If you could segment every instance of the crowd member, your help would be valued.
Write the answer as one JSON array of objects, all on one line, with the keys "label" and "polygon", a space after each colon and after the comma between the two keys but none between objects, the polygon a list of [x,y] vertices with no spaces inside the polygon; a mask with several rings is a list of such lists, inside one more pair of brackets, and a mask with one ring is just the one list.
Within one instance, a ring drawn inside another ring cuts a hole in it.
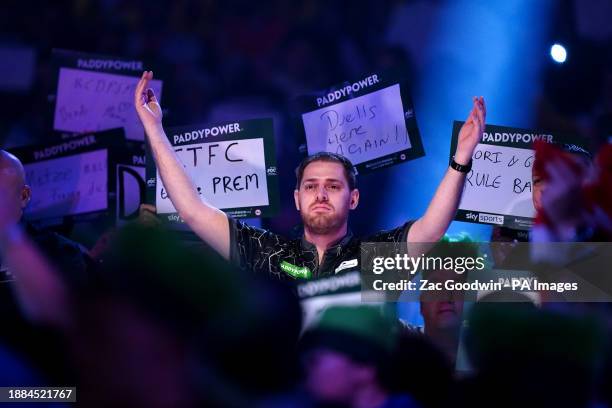
[{"label": "crowd member", "polygon": [[455,371],[448,357],[427,337],[413,331],[403,329],[400,333],[396,347],[392,354],[390,367],[382,372],[383,381],[388,387],[392,394],[405,394],[409,395],[424,408],[441,408],[451,406],[455,401],[454,389],[455,383],[454,375]]},{"label": "crowd member", "polygon": [[[142,223],[129,226],[116,232],[101,256],[94,272],[95,284],[76,286],[66,276],[79,272],[80,263],[62,261],[62,252],[44,251],[20,220],[30,192],[24,183],[22,166],[15,157],[3,152],[0,182],[0,256],[14,278],[9,287],[4,283],[2,302],[12,301],[11,308],[3,308],[3,330],[0,342],[0,357],[15,368],[24,356],[23,369],[33,366],[31,385],[73,384],[79,388],[79,401],[88,406],[195,406],[204,401],[210,406],[248,406],[247,402],[290,390],[297,379],[297,364],[295,346],[301,325],[301,314],[298,302],[289,291],[266,282],[254,282],[232,271],[213,251],[191,250],[174,241],[172,235]],[[275,343],[260,335],[260,329],[275,338]],[[43,363],[53,376],[38,370]],[[243,364],[262,368],[258,370],[245,370]],[[7,324],[18,319],[21,325]],[[36,358],[45,357],[42,363]]]},{"label": "crowd member", "polygon": [[[70,367],[64,361],[66,351],[63,347],[56,331],[49,327],[45,311],[37,308],[28,301],[33,296],[46,296],[44,285],[48,284],[45,280],[35,283],[39,286],[36,293],[30,293],[26,297],[16,295],[24,288],[19,281],[15,282],[12,270],[4,258],[0,255],[0,307],[2,311],[1,323],[3,328],[0,341],[16,352],[28,356],[33,367],[40,371],[40,375],[54,381],[64,381],[72,376]],[[0,194],[3,198],[5,223],[21,225],[29,238],[53,264],[61,272],[61,279],[74,290],[84,287],[87,283],[91,272],[92,262],[80,245],[56,233],[39,229],[24,220],[24,211],[34,193],[27,183],[25,170],[18,158],[4,150],[0,150]]]},{"label": "crowd member", "polygon": [[68,274],[65,278],[73,285],[82,284],[87,278],[87,269],[90,265],[91,260],[80,245],[58,234],[44,230],[36,228],[24,219],[24,212],[31,199],[33,193],[27,182],[24,168],[19,159],[6,151],[0,149],[0,188],[6,196],[10,221],[16,223],[21,223],[32,240],[38,245],[48,258],[52,259],[60,268]]},{"label": "crowd member", "polygon": [[607,336],[597,320],[583,316],[579,317],[536,308],[528,299],[515,292],[500,294],[508,303],[499,303],[500,292],[490,295],[475,304],[468,318],[469,326],[466,336],[466,349],[474,370],[473,375],[461,382],[456,400],[460,406],[479,407],[491,406],[502,407],[530,406],[547,407],[592,407],[595,402],[595,387],[600,378],[601,358],[607,343]]},{"label": "crowd member", "polygon": [[[597,176],[597,166],[594,166],[591,153],[574,144],[553,145],[539,141],[534,147],[536,152],[532,170],[532,200],[535,211],[535,227],[529,231],[522,231],[501,227],[493,227],[491,240],[494,244],[491,247],[493,258],[497,266],[504,269],[529,268],[529,257],[525,252],[528,246],[521,246],[517,249],[515,243],[533,240],[537,242],[548,241],[581,241],[590,239],[593,231],[587,224],[594,219],[588,213],[586,194],[599,196],[594,201],[606,202],[606,198],[602,197],[605,183],[604,178]],[[600,220],[604,213],[599,209],[594,209]],[[605,147],[600,156],[605,156]],[[591,192],[583,193],[583,188]]]},{"label": "crowd member", "polygon": [[579,156],[568,153],[548,144],[541,143],[536,145],[536,159],[534,165],[534,205],[537,211],[536,225],[533,236],[540,242],[571,241],[609,241],[612,237],[612,199],[610,193],[610,185],[612,185],[612,145],[608,144],[602,147],[592,165],[581,160]]},{"label": "crowd member", "polygon": [[[291,240],[271,232],[254,228],[229,217],[225,213],[202,201],[169,143],[162,126],[162,110],[152,90],[146,87],[154,74],[146,70],[137,86],[135,94],[135,107],[144,126],[151,149],[162,179],[172,201],[179,214],[194,232],[221,255],[245,268],[268,274],[281,279],[307,278],[328,275],[352,269],[340,267],[350,264],[354,271],[358,266],[360,240],[352,236],[348,228],[349,212],[358,206],[360,193],[357,187],[354,167],[345,157],[329,153],[319,153],[305,159],[297,169],[297,181],[294,197],[296,209],[300,212],[304,226],[304,234],[301,239]],[[484,98],[474,98],[473,107],[461,130],[455,155],[428,208],[422,217],[393,230],[381,232],[367,239],[372,242],[398,242],[429,243],[438,241],[444,234],[456,211],[462,192],[466,173],[470,170],[472,153],[481,139],[485,121]]]},{"label": "crowd member", "polygon": [[[62,279],[65,284],[74,288],[82,287],[87,280],[92,266],[91,260],[78,244],[53,232],[38,229],[24,220],[24,213],[33,193],[27,182],[24,168],[18,158],[2,149],[0,153],[0,193],[3,197],[4,215],[3,221],[5,225],[20,225],[30,239],[42,252],[46,258],[50,260],[54,267],[62,273]],[[28,316],[36,320],[36,311],[30,316],[30,307],[27,303],[21,305]],[[11,267],[4,267],[6,276],[5,280],[12,281]],[[16,287],[17,291],[21,287],[17,282]],[[5,290],[13,284],[9,282],[9,286],[4,286]],[[44,290],[41,283],[41,290]]]},{"label": "crowd member", "polygon": [[[449,362],[454,366],[456,362],[461,332],[463,325],[464,293],[460,291],[443,290],[424,291],[420,293],[420,309],[424,322],[423,332],[447,357]],[[446,238],[439,243],[428,253],[428,257],[476,259],[479,255],[479,248],[466,237],[452,241]],[[468,273],[458,273],[453,270],[442,270],[423,271],[422,278],[433,284],[443,284],[447,281],[466,282]]]},{"label": "crowd member", "polygon": [[69,290],[62,276],[36,247],[18,224],[10,221],[6,196],[0,194],[0,252],[14,273],[19,301],[27,306],[30,318],[54,328],[60,333],[68,353],[65,357],[77,374],[69,383],[78,387],[80,403],[86,406],[147,406],[152,407],[203,406],[246,407],[254,401],[271,399],[273,395],[290,392],[297,380],[298,370],[295,349],[301,324],[299,303],[289,290],[275,286],[278,282],[253,281],[234,271],[214,252],[188,249],[165,231],[134,225],[126,227],[117,233],[100,264],[97,284],[75,291]]},{"label": "crowd member", "polygon": [[391,357],[398,343],[399,327],[393,319],[383,315],[380,308],[372,306],[335,306],[327,309],[322,313],[317,323],[304,334],[301,340],[302,359],[305,367],[305,388],[315,401],[325,404],[334,404],[349,408],[404,408],[421,406],[407,395],[392,395],[384,379],[384,372],[390,368]]}]

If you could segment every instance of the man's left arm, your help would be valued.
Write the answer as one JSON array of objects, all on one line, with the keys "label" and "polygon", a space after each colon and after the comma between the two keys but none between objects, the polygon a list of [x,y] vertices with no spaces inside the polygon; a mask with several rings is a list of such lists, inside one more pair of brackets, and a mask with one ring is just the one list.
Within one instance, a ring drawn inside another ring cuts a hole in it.
[{"label": "man's left arm", "polygon": [[[464,185],[466,174],[449,167],[446,172],[423,216],[414,222],[408,233],[408,242],[417,243],[425,243],[436,242],[444,235],[455,215],[458,208]],[[457,148],[454,159],[457,164],[467,166],[471,163],[472,155],[476,146],[481,140],[485,125],[486,109],[483,97],[477,98],[475,96],[472,109],[467,119],[459,132]]]}]

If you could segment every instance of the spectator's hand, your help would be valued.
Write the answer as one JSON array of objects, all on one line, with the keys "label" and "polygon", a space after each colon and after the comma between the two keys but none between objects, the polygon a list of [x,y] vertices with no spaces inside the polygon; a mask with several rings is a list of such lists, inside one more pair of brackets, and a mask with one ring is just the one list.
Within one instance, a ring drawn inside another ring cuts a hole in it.
[{"label": "spectator's hand", "polygon": [[161,126],[162,120],[162,111],[153,90],[147,87],[149,81],[153,79],[153,75],[152,71],[145,71],[142,76],[136,87],[135,94],[135,99],[134,101],[136,110],[141,121],[145,127],[145,129],[150,126]]},{"label": "spectator's hand", "polygon": [[144,226],[151,227],[160,226],[161,222],[156,214],[157,212],[155,206],[150,204],[141,204],[139,208],[139,212],[137,222]]},{"label": "spectator's hand", "polygon": [[467,165],[471,159],[475,148],[481,140],[485,126],[486,114],[486,107],[483,97],[473,97],[473,107],[468,117],[459,132],[457,149],[455,155],[455,161],[460,164]]}]

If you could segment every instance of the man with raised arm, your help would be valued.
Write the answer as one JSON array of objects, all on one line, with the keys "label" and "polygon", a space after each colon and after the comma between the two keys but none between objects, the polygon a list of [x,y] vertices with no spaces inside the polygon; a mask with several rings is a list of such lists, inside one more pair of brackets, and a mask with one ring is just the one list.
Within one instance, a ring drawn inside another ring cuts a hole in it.
[{"label": "man with raised arm", "polygon": [[486,109],[483,97],[473,99],[473,107],[459,134],[457,150],[451,163],[424,215],[415,221],[410,221],[393,230],[380,232],[363,239],[354,238],[348,228],[349,211],[357,207],[360,194],[356,184],[355,170],[349,160],[337,154],[323,152],[307,157],[296,170],[297,182],[294,197],[296,208],[300,212],[304,225],[304,236],[300,239],[289,239],[265,230],[254,228],[232,218],[201,199],[168,140],[162,126],[162,111],[152,89],[146,87],[154,74],[145,70],[135,90],[135,107],[146,132],[148,141],[161,178],[172,202],[180,215],[194,232],[224,257],[244,268],[268,274],[283,279],[309,278],[330,275],[359,269],[360,242],[394,242],[429,243],[438,241],[446,231],[456,212],[463,189],[466,174],[470,170],[473,151],[481,139],[485,124]]}]

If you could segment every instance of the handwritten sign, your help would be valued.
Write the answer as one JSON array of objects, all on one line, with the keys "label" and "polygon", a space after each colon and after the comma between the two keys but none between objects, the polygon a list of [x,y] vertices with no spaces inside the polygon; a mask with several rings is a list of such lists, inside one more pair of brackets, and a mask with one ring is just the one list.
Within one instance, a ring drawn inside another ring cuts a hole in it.
[{"label": "handwritten sign", "polygon": [[[278,197],[276,165],[274,161],[274,150],[272,121],[259,119],[209,126],[195,126],[168,130],[168,136],[178,157],[203,200],[235,217],[248,217],[269,215],[271,211],[276,210]],[[168,221],[180,221],[157,169],[148,165],[147,184],[154,194],[153,201],[157,208],[158,214],[163,214]],[[147,159],[147,163],[153,164],[153,159]]]},{"label": "handwritten sign", "polygon": [[24,165],[27,181],[32,189],[32,198],[25,212],[27,218],[33,220],[59,217],[105,210],[108,204],[107,189],[108,174],[107,169],[108,151],[103,149]]},{"label": "handwritten sign", "polygon": [[[138,77],[70,68],[64,68],[59,69],[58,85],[53,125],[55,130],[77,132],[97,131],[121,127],[125,129],[126,139],[144,140],[144,130],[137,116],[133,103],[133,97]],[[161,99],[162,82],[158,80],[152,80],[149,86],[155,91],[157,98]]]},{"label": "handwritten sign", "polygon": [[[212,205],[220,209],[236,207],[259,206],[268,206],[266,174],[263,144],[263,138],[241,140],[198,144],[194,144],[184,148],[175,148],[180,160],[193,181],[199,193]],[[157,183],[157,207],[159,213],[171,213],[176,212],[162,183]]]},{"label": "handwritten sign", "polygon": [[[532,197],[533,190],[532,179],[532,170],[535,154],[532,145],[537,139],[549,143],[558,143],[577,142],[575,138],[564,135],[546,133],[491,125],[487,125],[481,142],[476,148],[472,157],[472,169],[466,176],[464,191],[455,220],[503,226],[515,229],[528,229],[532,226],[535,213]],[[458,134],[463,122],[454,122],[451,156],[456,148]]]},{"label": "handwritten sign", "polygon": [[[479,145],[476,150],[473,157],[473,168],[467,176],[464,197],[461,202],[460,207],[482,212],[492,212],[529,218],[534,218],[535,210],[532,203],[531,171],[535,154],[532,150],[490,145]],[[482,200],[483,193],[487,198]]]},{"label": "handwritten sign", "polygon": [[26,180],[32,190],[32,198],[25,211],[26,218],[39,224],[50,225],[59,224],[68,220],[72,222],[87,221],[104,218],[112,207],[113,184],[111,171],[114,165],[116,153],[125,151],[125,141],[122,128],[99,132],[82,134],[65,140],[13,149],[9,150],[23,162],[26,173]]},{"label": "handwritten sign", "polygon": [[359,81],[330,89],[315,97],[301,98],[303,104],[318,108],[304,112],[301,117],[305,136],[308,154],[312,154],[323,151],[337,153],[349,158],[359,171],[370,171],[419,157],[424,154],[411,103],[407,96],[405,104],[402,97],[409,91],[402,89],[402,83],[380,74],[373,74]]}]

